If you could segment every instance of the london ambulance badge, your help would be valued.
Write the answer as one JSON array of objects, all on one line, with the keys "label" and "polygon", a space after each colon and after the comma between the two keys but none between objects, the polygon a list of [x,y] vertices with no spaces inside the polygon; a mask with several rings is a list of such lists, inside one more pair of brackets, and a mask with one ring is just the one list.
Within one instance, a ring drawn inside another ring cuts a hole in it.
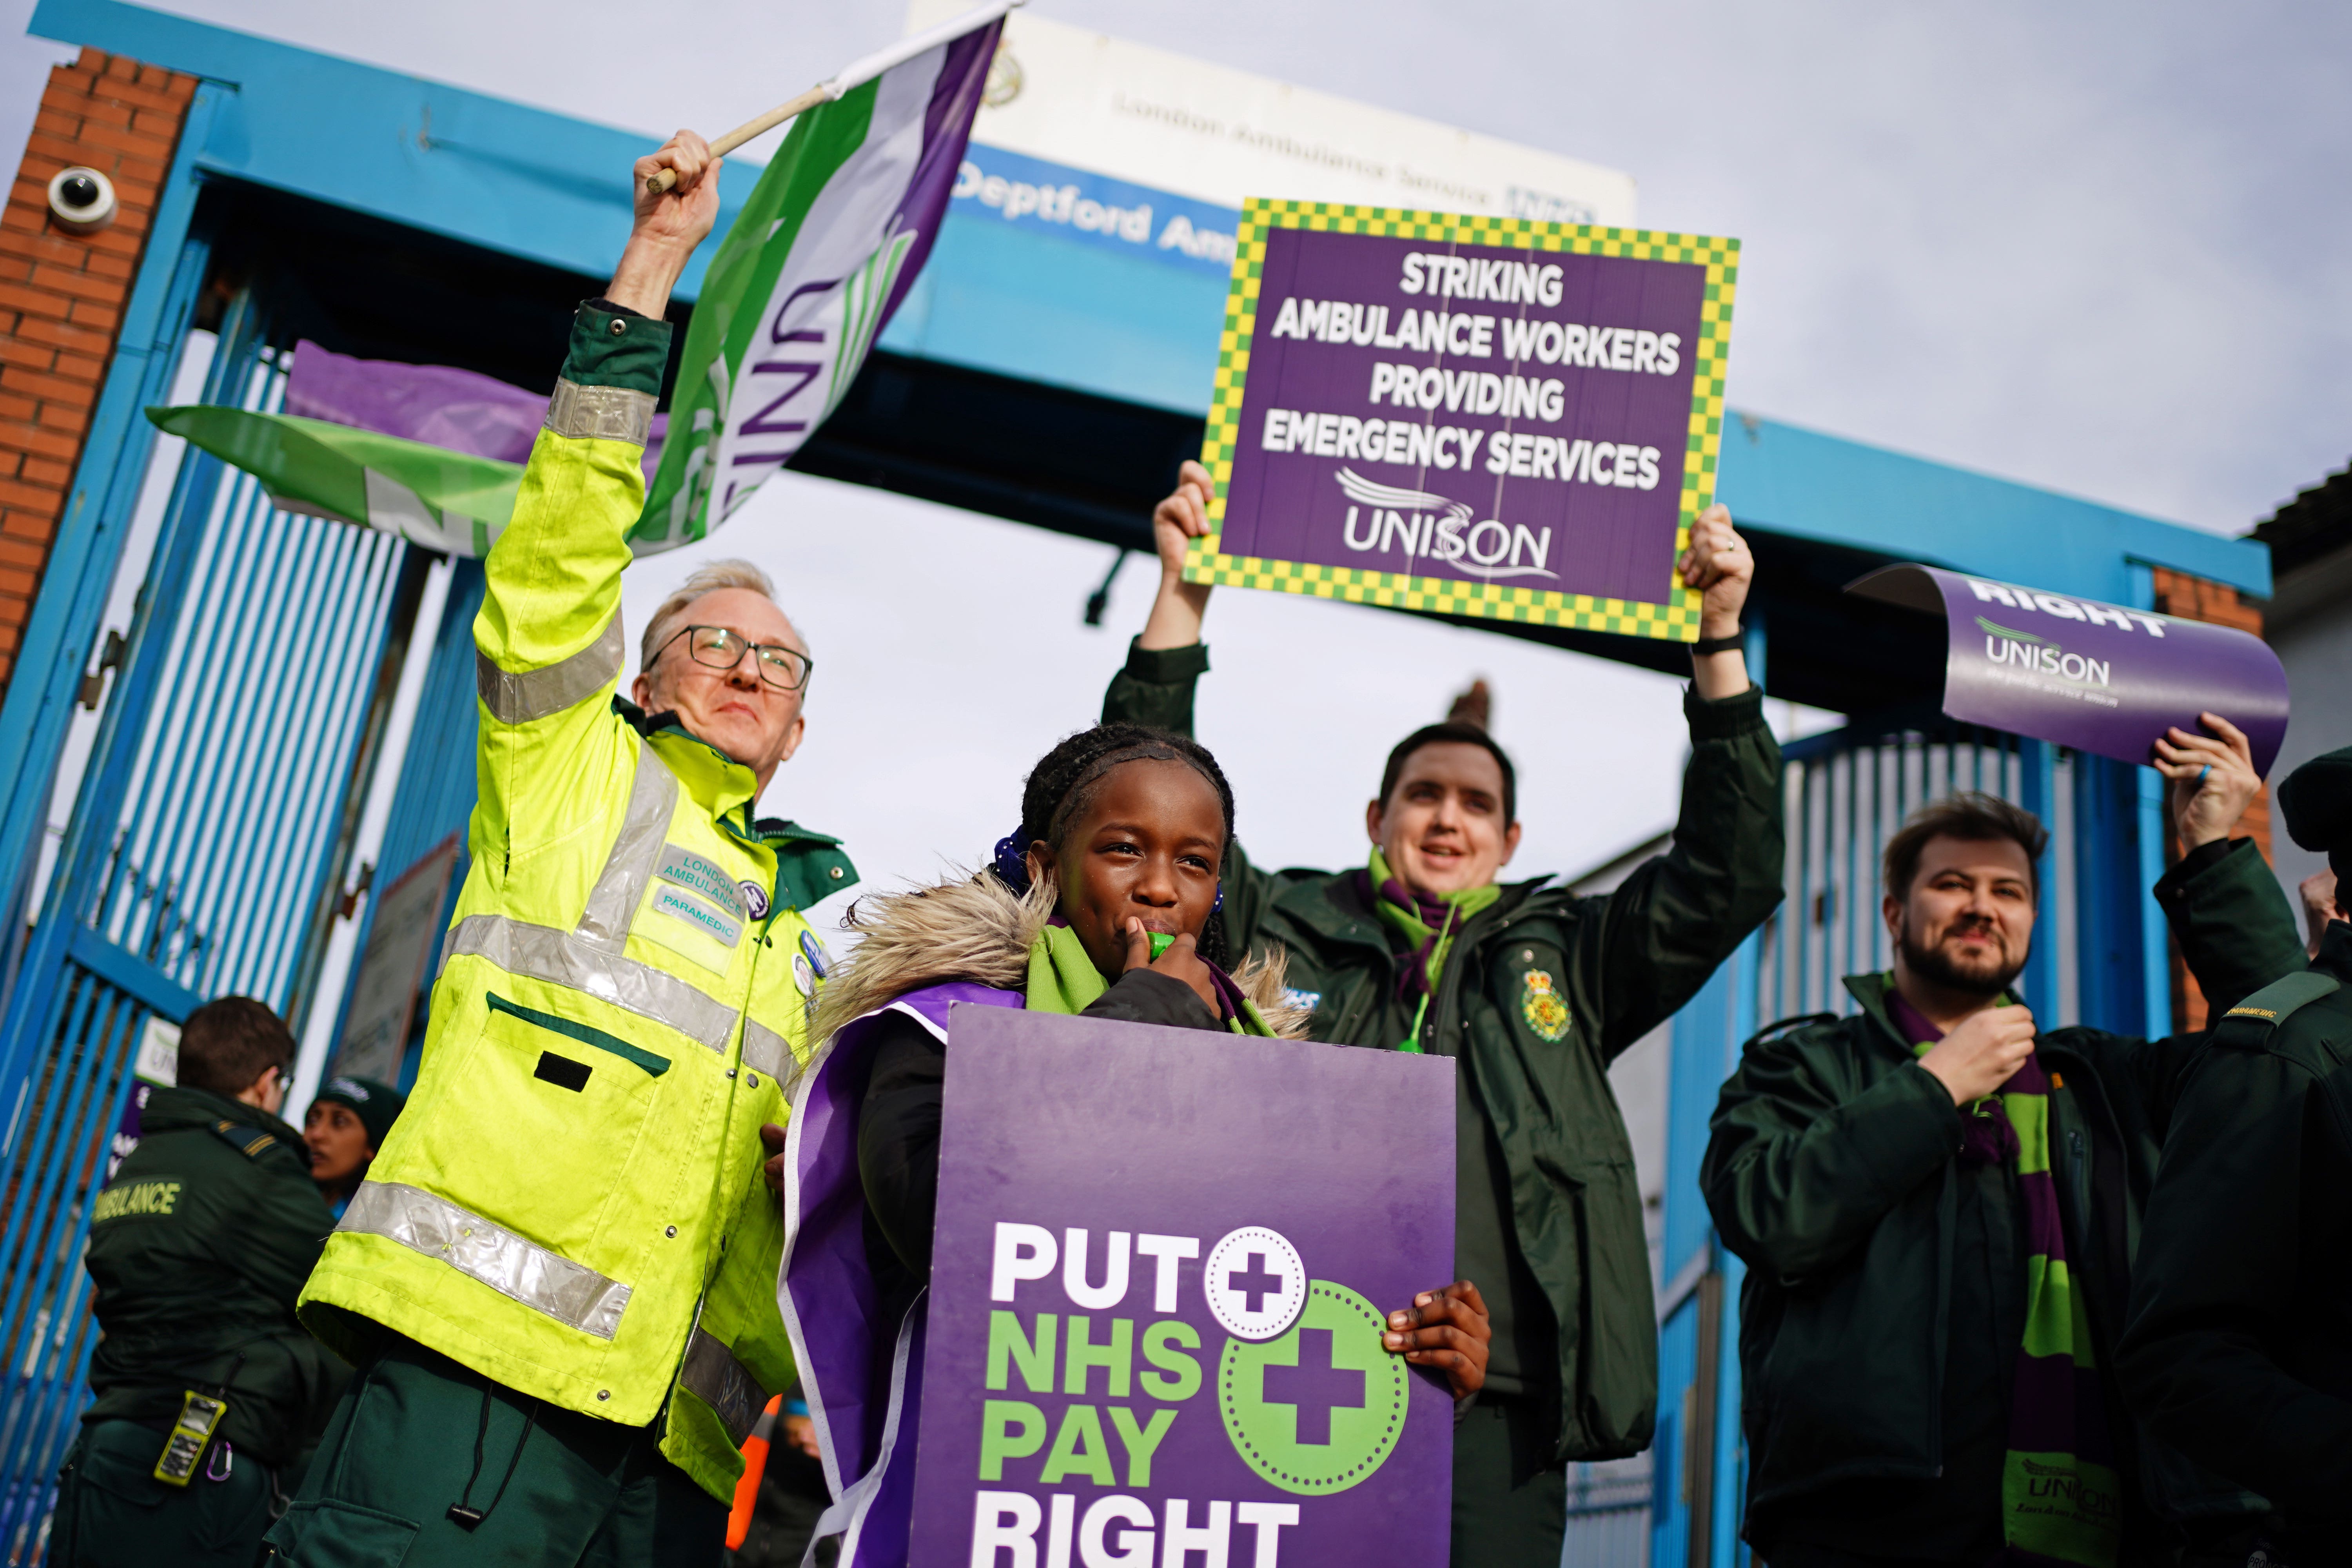
[{"label": "london ambulance badge", "polygon": [[1528,1026],[1544,1040],[1556,1043],[1564,1037],[1570,1028],[1570,1016],[1567,1005],[1558,992],[1554,978],[1548,971],[1529,968],[1523,979],[1522,1015]]}]

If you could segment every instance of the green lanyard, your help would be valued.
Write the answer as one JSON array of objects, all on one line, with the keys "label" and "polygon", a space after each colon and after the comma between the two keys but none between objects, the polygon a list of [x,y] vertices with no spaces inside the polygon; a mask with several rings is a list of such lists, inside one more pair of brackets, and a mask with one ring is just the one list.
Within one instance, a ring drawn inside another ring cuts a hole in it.
[{"label": "green lanyard", "polygon": [[[1438,977],[1425,976],[1426,986],[1409,1034],[1396,1047],[1399,1051],[1413,1054],[1425,1054],[1420,1038],[1429,1005],[1438,984]],[[1447,947],[1452,928],[1459,910],[1459,903],[1449,901],[1445,924],[1440,931],[1433,952],[1446,952],[1450,958],[1450,951]]]}]

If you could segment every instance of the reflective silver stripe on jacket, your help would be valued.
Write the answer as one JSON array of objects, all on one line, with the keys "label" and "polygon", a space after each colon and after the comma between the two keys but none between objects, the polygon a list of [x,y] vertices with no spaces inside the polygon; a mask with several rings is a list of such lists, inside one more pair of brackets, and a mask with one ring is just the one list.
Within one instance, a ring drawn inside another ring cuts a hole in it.
[{"label": "reflective silver stripe on jacket", "polygon": [[546,428],[564,437],[616,440],[645,447],[656,402],[653,395],[625,388],[608,386],[585,386],[560,379],[551,395],[544,422]]},{"label": "reflective silver stripe on jacket", "polygon": [[637,764],[628,805],[604,867],[588,898],[576,934],[584,942],[616,954],[622,951],[635,914],[662,855],[679,790],[677,778],[641,736],[637,742]]},{"label": "reflective silver stripe on jacket", "polygon": [[785,1038],[747,1016],[744,1024],[740,1058],[746,1068],[766,1074],[776,1081],[788,1098],[803,1069]]},{"label": "reflective silver stripe on jacket", "polygon": [[691,1333],[679,1376],[679,1384],[708,1405],[726,1426],[731,1444],[740,1448],[747,1439],[771,1396],[723,1342],[698,1327]]},{"label": "reflective silver stripe on jacket", "polygon": [[739,1015],[735,1008],[663,970],[589,943],[572,933],[488,913],[467,916],[453,927],[444,951],[444,964],[457,955],[480,956],[504,971],[577,990],[677,1030],[718,1052],[726,1052]]},{"label": "reflective silver stripe on jacket", "polygon": [[570,1327],[610,1342],[614,1337],[632,1288],[530,1241],[446,1200],[405,1184],[362,1181],[337,1229],[381,1236],[445,1262],[471,1278]]},{"label": "reflective silver stripe on jacket", "polygon": [[517,673],[503,669],[477,649],[478,693],[493,718],[505,724],[520,724],[558,713],[602,691],[621,672],[625,656],[625,637],[617,611],[596,639],[574,655],[539,669]]}]

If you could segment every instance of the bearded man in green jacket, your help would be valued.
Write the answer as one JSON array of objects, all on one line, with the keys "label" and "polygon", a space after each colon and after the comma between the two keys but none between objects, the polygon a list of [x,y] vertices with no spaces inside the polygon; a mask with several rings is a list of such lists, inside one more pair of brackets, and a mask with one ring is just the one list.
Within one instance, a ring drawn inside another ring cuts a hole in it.
[{"label": "bearded man in green jacket", "polygon": [[[1702,515],[1677,571],[1704,598],[1686,710],[1693,747],[1674,845],[1603,898],[1581,898],[1539,879],[1504,886],[1496,879],[1521,838],[1510,759],[1481,726],[1450,723],[1421,729],[1395,747],[1365,817],[1370,864],[1349,871],[1262,870],[1234,844],[1224,863],[1222,914],[1231,952],[1282,947],[1297,999],[1311,1007],[1313,1039],[1457,1058],[1456,1276],[1478,1283],[1490,1308],[1493,1339],[1486,1389],[1456,1426],[1452,1561],[1482,1568],[1556,1568],[1565,1531],[1565,1462],[1631,1456],[1651,1443],[1656,1400],[1656,1331],[1647,1249],[1630,1141],[1606,1077],[1610,1062],[1685,1003],[1780,900],[1783,858],[1780,756],[1737,639],[1753,559],[1720,506]],[[1192,462],[1153,520],[1163,575],[1148,623],[1108,694],[1102,717],[1192,732],[1193,685],[1208,665],[1199,633],[1210,589],[1181,579],[1186,541],[1206,531],[1211,478]]]},{"label": "bearded man in green jacket", "polygon": [[[2242,1521],[2253,1500],[2144,1438],[2123,1412],[2109,1369],[2124,1321],[2139,1220],[2181,1071],[2204,1037],[2133,1040],[2085,1026],[2042,1027],[2008,990],[2030,953],[2045,831],[2030,813],[1995,797],[1967,793],[1925,805],[1885,846],[1884,914],[1895,957],[1892,971],[1845,979],[1859,1011],[1778,1024],[1748,1045],[1716,1110],[1700,1183],[1724,1244],[1746,1262],[1739,1331],[1749,1493],[1744,1535],[1772,1568],[2063,1563],[2093,1568],[2168,1562],[2179,1549]],[[2176,731],[2158,747],[2185,855],[2154,889],[2206,996],[2217,1011],[2305,961],[2292,914],[2255,844],[2227,836],[2259,788],[2243,735],[2209,713],[2210,737]]]}]

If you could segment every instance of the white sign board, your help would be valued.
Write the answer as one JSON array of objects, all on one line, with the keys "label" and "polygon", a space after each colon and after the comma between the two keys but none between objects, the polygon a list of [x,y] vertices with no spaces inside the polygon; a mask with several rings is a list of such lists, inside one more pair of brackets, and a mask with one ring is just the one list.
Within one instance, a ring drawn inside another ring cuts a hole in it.
[{"label": "white sign board", "polygon": [[408,1037],[417,992],[439,934],[447,888],[459,848],[454,834],[418,860],[379,897],[339,1048],[328,1076],[354,1076],[395,1082]]},{"label": "white sign board", "polygon": [[[1635,221],[1635,183],[1623,173],[1118,39],[1018,10],[1006,17],[1003,47],[971,137],[974,142],[1236,209],[1246,195],[1622,226]],[[909,0],[908,32],[947,20],[967,7],[969,0]]]},{"label": "white sign board", "polygon": [[160,1017],[151,1016],[144,1023],[138,1046],[133,1068],[134,1077],[151,1085],[164,1087],[175,1087],[178,1053],[182,1031],[179,1026]]}]

